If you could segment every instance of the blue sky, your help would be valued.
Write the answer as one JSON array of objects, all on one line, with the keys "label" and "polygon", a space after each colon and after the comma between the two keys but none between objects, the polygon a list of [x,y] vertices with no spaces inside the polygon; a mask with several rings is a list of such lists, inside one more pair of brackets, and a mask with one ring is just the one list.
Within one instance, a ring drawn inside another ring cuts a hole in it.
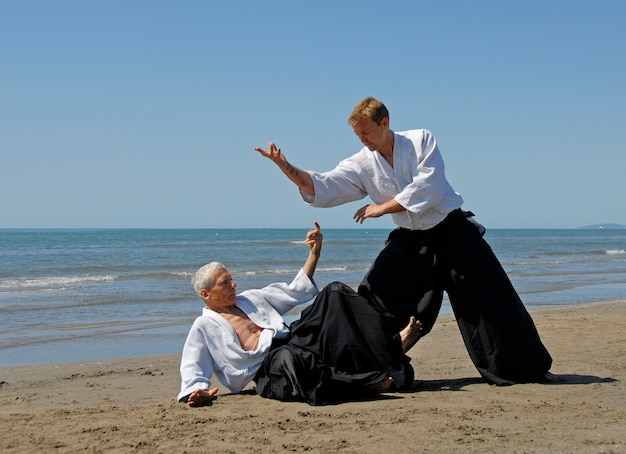
[{"label": "blue sky", "polygon": [[[437,136],[449,180],[481,222],[491,228],[572,228],[595,223],[626,223],[626,2],[620,0],[506,1],[271,1],[7,1],[0,1],[0,228],[119,228],[309,227],[315,218],[325,227],[353,227],[352,214],[368,200],[332,209],[314,209],[303,204],[293,184],[252,148],[276,141],[290,161],[306,169],[327,170],[362,147],[346,121],[353,106],[365,96],[378,97],[389,107],[392,130],[427,128]],[[392,228],[391,218],[367,220],[362,228]]]}]

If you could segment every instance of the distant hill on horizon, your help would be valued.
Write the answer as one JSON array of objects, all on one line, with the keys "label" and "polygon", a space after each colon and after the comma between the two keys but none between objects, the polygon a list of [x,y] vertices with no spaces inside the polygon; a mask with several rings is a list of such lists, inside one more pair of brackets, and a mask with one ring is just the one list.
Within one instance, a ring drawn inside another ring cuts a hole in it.
[{"label": "distant hill on horizon", "polygon": [[599,224],[591,225],[580,227],[582,229],[626,229],[626,225],[617,224],[611,223],[607,223],[605,224]]}]

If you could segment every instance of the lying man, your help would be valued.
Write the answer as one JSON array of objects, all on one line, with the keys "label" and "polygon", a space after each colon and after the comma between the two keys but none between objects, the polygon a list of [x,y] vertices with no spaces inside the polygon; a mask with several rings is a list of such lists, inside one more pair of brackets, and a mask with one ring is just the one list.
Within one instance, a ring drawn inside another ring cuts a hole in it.
[{"label": "lying man", "polygon": [[[400,333],[395,332],[396,321],[389,315],[383,315],[366,299],[344,284],[335,281],[319,292],[313,278],[320,255],[323,237],[316,222],[315,229],[308,231],[305,241],[309,248],[309,254],[303,266],[291,283],[275,283],[261,289],[253,289],[237,294],[235,281],[222,264],[213,262],[199,269],[192,279],[195,289],[206,305],[201,316],[193,323],[184,346],[180,369],[182,381],[178,400],[195,407],[208,404],[217,396],[218,388],[211,388],[210,380],[213,374],[234,393],[238,393],[254,379],[259,395],[280,400],[301,400],[313,405],[328,404],[410,386],[413,380],[413,370],[404,351],[420,336],[421,324],[413,318]],[[298,305],[309,302],[314,298],[314,302],[302,312],[301,318],[288,327],[282,316]]]}]

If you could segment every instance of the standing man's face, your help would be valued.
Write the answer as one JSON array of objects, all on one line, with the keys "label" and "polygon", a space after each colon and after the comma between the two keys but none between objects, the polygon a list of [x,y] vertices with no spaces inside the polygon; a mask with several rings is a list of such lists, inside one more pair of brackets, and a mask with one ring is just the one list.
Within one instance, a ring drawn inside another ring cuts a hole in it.
[{"label": "standing man's face", "polygon": [[371,151],[379,150],[384,144],[387,136],[389,118],[383,118],[380,125],[379,125],[369,117],[365,117],[356,124],[353,129],[361,142]]}]

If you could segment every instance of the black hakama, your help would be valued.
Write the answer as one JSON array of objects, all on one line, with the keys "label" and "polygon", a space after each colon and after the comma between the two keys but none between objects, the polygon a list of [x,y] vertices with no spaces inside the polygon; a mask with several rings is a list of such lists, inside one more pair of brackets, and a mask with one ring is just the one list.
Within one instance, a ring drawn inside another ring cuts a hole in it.
[{"label": "black hakama", "polygon": [[255,379],[257,392],[262,396],[282,400],[303,400],[312,405],[320,405],[356,399],[372,393],[368,387],[389,377],[393,378],[394,387],[401,389],[412,385],[414,372],[407,356],[403,353],[397,318],[389,314],[383,314],[365,298],[359,295],[351,287],[335,281],[323,289],[313,303],[302,311],[301,318],[290,325],[291,337],[287,343],[271,349]]},{"label": "black hakama", "polygon": [[479,373],[490,383],[500,385],[541,380],[551,367],[552,359],[540,339],[534,323],[497,258],[474,224],[467,220],[460,209],[450,213],[444,221],[432,229],[421,231],[414,231],[398,228],[390,233],[388,241],[359,287],[358,292],[398,317],[400,327],[413,315],[423,323],[423,334],[428,333],[434,324],[442,303],[443,292],[446,291],[468,352]]}]

